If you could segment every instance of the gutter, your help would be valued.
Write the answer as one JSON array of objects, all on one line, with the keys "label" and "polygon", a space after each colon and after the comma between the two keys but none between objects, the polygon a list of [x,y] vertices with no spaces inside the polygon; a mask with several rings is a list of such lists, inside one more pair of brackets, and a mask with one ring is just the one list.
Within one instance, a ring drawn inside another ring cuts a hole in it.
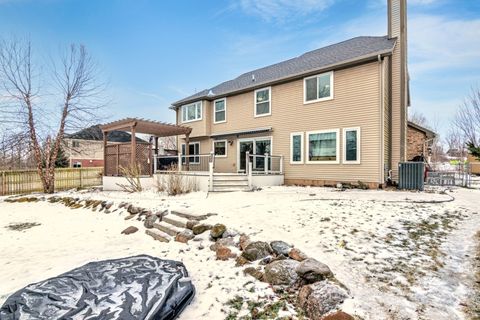
[{"label": "gutter", "polygon": [[207,100],[212,101],[216,99],[246,92],[256,89],[264,87],[268,85],[275,85],[310,76],[320,72],[330,71],[336,69],[343,69],[368,62],[377,60],[378,56],[384,57],[385,56],[391,56],[395,47],[396,41],[392,48],[374,53],[354,58],[337,63],[318,68],[296,73],[271,81],[257,82],[253,85],[248,87],[218,95],[209,95],[200,96],[186,100],[180,100],[173,103],[169,109],[175,110],[182,105],[183,105],[201,100]]}]

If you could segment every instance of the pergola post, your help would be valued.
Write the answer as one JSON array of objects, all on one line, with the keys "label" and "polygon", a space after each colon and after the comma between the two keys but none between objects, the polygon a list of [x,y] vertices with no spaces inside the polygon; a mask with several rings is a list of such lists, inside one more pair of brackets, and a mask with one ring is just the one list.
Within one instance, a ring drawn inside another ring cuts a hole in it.
[{"label": "pergola post", "polygon": [[131,168],[136,167],[136,145],[136,123],[134,123],[131,128],[131,165],[133,167]]},{"label": "pergola post", "polygon": [[186,133],[185,136],[185,150],[186,162],[185,160],[186,166],[186,171],[189,171],[189,145],[190,133]]},{"label": "pergola post", "polygon": [[103,153],[104,171],[103,175],[106,176],[108,171],[107,170],[107,147],[108,135],[108,131],[102,131],[103,133]]}]

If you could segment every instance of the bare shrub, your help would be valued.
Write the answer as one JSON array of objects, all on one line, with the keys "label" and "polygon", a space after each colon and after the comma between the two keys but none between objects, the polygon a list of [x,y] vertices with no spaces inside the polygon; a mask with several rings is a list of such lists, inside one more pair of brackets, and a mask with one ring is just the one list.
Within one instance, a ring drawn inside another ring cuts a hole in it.
[{"label": "bare shrub", "polygon": [[140,165],[136,164],[138,165],[133,165],[126,167],[124,167],[120,166],[119,169],[122,175],[126,178],[127,182],[127,184],[121,184],[117,183],[117,185],[123,189],[125,191],[131,193],[137,192],[141,192],[143,190],[140,179],[141,171]]},{"label": "bare shrub", "polygon": [[195,177],[179,174],[176,166],[171,166],[165,173],[161,175],[157,183],[157,190],[160,192],[165,192],[169,195],[172,196],[189,193],[194,191],[198,191],[198,187],[197,182]]}]

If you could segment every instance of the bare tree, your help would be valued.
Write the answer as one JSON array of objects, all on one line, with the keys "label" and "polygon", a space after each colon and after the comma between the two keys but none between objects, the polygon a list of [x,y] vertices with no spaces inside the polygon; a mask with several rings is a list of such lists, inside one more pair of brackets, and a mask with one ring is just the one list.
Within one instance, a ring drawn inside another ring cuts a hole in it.
[{"label": "bare tree", "polygon": [[462,134],[465,141],[466,142],[473,145],[475,147],[480,147],[480,88],[472,88],[470,94],[463,103],[458,109],[453,122],[454,127]]},{"label": "bare tree", "polygon": [[425,127],[430,128],[429,122],[424,114],[418,111],[414,111],[414,112],[408,114],[409,121],[410,121],[418,125]]},{"label": "bare tree", "polygon": [[[83,45],[71,45],[61,58],[59,63],[52,62],[52,66],[50,74],[52,82],[51,87],[55,94],[40,94],[40,85],[44,80],[34,67],[36,63],[33,56],[31,42],[14,40],[0,42],[0,87],[4,93],[0,95],[3,121],[15,125],[21,133],[27,133],[28,137],[29,149],[33,152],[36,168],[43,185],[44,193],[54,193],[55,161],[67,127],[84,126],[95,118],[99,108],[99,100],[104,87],[96,82],[97,68]],[[49,102],[57,107],[48,108]]]},{"label": "bare tree", "polygon": [[464,137],[461,131],[459,131],[454,125],[449,131],[445,138],[445,142],[447,146],[448,150],[447,151],[449,156],[457,157],[462,158],[466,156],[466,146]]}]

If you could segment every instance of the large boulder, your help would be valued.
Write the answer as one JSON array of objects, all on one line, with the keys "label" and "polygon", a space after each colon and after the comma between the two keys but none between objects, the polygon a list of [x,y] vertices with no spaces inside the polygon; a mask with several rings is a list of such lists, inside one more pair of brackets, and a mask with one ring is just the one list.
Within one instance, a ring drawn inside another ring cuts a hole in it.
[{"label": "large boulder", "polygon": [[308,258],[299,263],[296,269],[296,272],[300,278],[304,280],[307,283],[312,283],[323,280],[332,276],[333,275],[330,269],[327,265],[312,258]]},{"label": "large boulder", "polygon": [[222,236],[226,230],[226,226],[222,224],[215,224],[211,230],[210,229],[210,234],[213,239],[216,239],[222,237]]},{"label": "large boulder", "polygon": [[354,320],[356,319],[352,316],[342,311],[336,311],[322,318],[322,320]]},{"label": "large boulder", "polygon": [[326,280],[303,286],[298,295],[298,303],[308,317],[313,320],[320,320],[329,312],[337,309],[340,304],[346,299],[348,298],[348,294],[340,287]]},{"label": "large boulder", "polygon": [[276,255],[281,255],[288,256],[288,254],[292,248],[293,247],[289,244],[283,241],[271,241],[270,244],[273,251]]},{"label": "large boulder", "polygon": [[247,245],[242,254],[242,256],[246,258],[247,260],[252,261],[258,260],[268,256],[272,253],[272,250],[269,244],[265,242],[260,241],[256,241],[251,243]]},{"label": "large boulder", "polygon": [[287,259],[289,260],[283,260],[275,261],[267,265],[265,268],[264,280],[269,283],[273,285],[290,285],[294,283],[299,278],[295,270],[299,263],[298,261]]}]

